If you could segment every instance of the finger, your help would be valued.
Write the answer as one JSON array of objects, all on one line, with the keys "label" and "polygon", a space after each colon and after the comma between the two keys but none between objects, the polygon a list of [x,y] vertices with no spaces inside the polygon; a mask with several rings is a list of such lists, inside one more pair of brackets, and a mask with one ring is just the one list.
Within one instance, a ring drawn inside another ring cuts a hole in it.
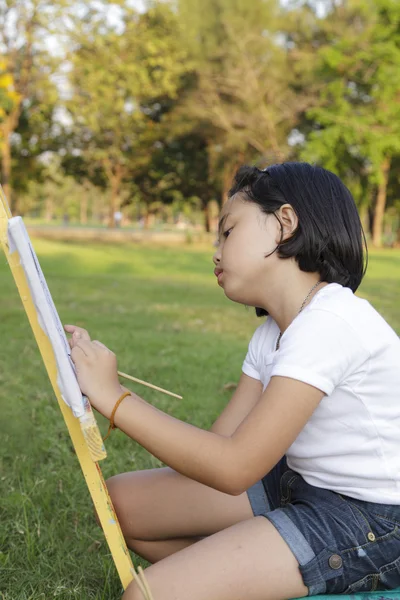
[{"label": "finger", "polygon": [[65,330],[69,333],[71,333],[73,338],[76,339],[85,339],[89,341],[90,341],[90,336],[88,332],[83,328],[73,325],[64,325]]},{"label": "finger", "polygon": [[85,329],[77,328],[72,335],[72,338],[75,344],[78,340],[80,340],[91,341],[88,333]]},{"label": "finger", "polygon": [[97,345],[107,350],[109,350],[107,346],[104,345],[104,344],[97,340],[93,340],[92,343]]},{"label": "finger", "polygon": [[82,355],[87,356],[89,356],[88,355],[83,348],[77,345],[76,345],[72,348],[71,353],[71,357],[74,362],[76,357],[82,357]]},{"label": "finger", "polygon": [[88,333],[85,329],[79,329],[78,331],[74,332],[73,337],[75,337],[75,339],[80,339],[88,341],[91,341],[90,335]]},{"label": "finger", "polygon": [[95,344],[97,347],[102,349],[103,350],[104,350],[111,355],[114,355],[115,357],[115,353],[102,343],[100,341],[96,340],[91,342],[93,343],[91,344]]},{"label": "finger", "polygon": [[92,342],[84,340],[80,340],[75,344],[74,348],[78,348],[82,350],[86,356],[93,354]]}]

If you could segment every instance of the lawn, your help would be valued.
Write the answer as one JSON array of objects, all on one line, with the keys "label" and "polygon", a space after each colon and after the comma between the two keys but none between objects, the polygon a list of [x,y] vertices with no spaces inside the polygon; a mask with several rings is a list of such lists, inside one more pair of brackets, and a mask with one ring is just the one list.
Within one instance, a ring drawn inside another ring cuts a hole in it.
[{"label": "lawn", "polygon": [[[99,339],[117,354],[119,369],[182,395],[184,400],[175,399],[135,384],[123,383],[159,408],[181,419],[203,428],[209,427],[232,395],[232,389],[224,389],[225,384],[238,381],[242,364],[252,332],[262,321],[256,318],[254,310],[229,302],[213,276],[212,250],[190,246],[180,248],[60,243],[34,239],[34,245],[63,323],[73,323],[87,328],[94,339]],[[121,594],[121,587],[104,538],[94,519],[90,497],[6,260],[3,254],[0,263],[0,328],[1,336],[0,365],[0,433],[2,444],[0,459],[0,599],[5,600],[47,600],[51,598],[89,600],[117,600]],[[400,251],[378,251],[370,254],[370,266],[359,293],[370,301],[400,334]],[[117,472],[159,467],[162,463],[116,429],[107,442],[108,458],[100,464],[106,478]],[[98,420],[103,433],[107,429],[105,420],[99,415]]]}]

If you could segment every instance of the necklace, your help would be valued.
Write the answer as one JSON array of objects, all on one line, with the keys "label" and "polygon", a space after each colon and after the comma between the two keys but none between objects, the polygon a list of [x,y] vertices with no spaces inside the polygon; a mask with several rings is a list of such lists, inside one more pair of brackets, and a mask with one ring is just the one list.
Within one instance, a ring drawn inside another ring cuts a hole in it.
[{"label": "necklace", "polygon": [[[304,308],[309,297],[316,287],[322,283],[322,281],[320,280],[312,287],[304,300],[301,306],[299,311],[298,311],[297,315],[301,313]],[[280,341],[283,334],[280,332],[277,340],[276,347],[275,351],[277,351],[279,348]]]}]

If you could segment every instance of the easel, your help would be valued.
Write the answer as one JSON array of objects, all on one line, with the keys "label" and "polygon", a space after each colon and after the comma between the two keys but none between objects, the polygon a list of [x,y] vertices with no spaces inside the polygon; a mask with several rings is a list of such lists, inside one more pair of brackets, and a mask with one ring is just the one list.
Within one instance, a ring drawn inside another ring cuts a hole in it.
[{"label": "easel", "polygon": [[[24,271],[20,263],[20,258],[17,250],[10,254],[8,236],[8,223],[12,215],[3,191],[0,185],[0,241],[9,264],[29,321],[64,419],[91,496],[94,504],[124,590],[135,577],[133,564],[98,463],[92,459],[89,447],[80,427],[79,421],[61,397],[61,393],[57,381],[57,367],[52,346],[48,338],[38,322],[38,316]],[[106,456],[105,452],[102,457]]]}]

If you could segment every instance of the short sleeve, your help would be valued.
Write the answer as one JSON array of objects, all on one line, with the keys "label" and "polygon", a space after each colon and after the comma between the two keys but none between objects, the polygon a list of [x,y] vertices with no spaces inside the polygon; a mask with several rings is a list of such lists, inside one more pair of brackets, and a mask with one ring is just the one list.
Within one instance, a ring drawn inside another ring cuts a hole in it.
[{"label": "short sleeve", "polygon": [[244,361],[242,367],[242,371],[247,375],[257,380],[261,380],[261,376],[259,366],[259,359],[261,348],[261,341],[262,331],[263,325],[260,325],[255,331],[250,341],[248,346],[248,350]]},{"label": "short sleeve", "polygon": [[275,375],[296,379],[313,386],[330,395],[337,386],[353,373],[357,372],[368,359],[370,354],[359,338],[356,332],[346,320],[334,313],[323,309],[312,309],[298,316],[290,325],[281,338],[280,348],[274,359],[274,363],[271,372],[271,377]]}]

